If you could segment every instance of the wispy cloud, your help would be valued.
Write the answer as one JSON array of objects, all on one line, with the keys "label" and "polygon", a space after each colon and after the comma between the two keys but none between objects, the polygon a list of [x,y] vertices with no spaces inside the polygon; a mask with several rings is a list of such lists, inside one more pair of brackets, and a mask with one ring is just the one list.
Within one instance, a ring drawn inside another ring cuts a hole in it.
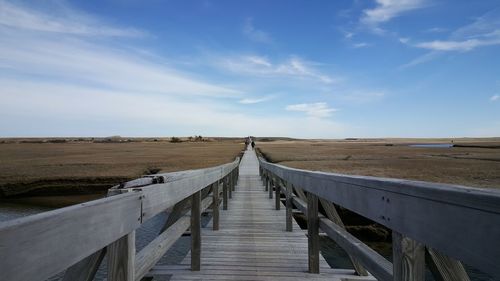
[{"label": "wispy cloud", "polygon": [[500,35],[499,38],[488,40],[470,39],[462,41],[446,41],[438,40],[426,42],[419,43],[415,45],[415,47],[432,50],[439,51],[470,51],[478,47],[484,46],[495,45],[500,45]]},{"label": "wispy cloud", "polygon": [[362,42],[358,43],[354,43],[353,46],[355,48],[363,48],[371,46],[371,44],[365,42]]},{"label": "wispy cloud", "polygon": [[253,56],[241,56],[221,59],[221,63],[222,67],[236,73],[272,77],[293,77],[303,79],[313,79],[326,84],[330,84],[335,82],[335,79],[328,75],[323,73],[315,67],[318,63],[307,61],[297,56],[293,56],[281,62],[273,62],[266,57],[251,55]]},{"label": "wispy cloud", "polygon": [[440,33],[448,31],[448,29],[447,28],[437,27],[432,27],[434,28],[430,28],[423,31],[426,33]]},{"label": "wispy cloud", "polygon": [[497,95],[494,95],[490,97],[490,101],[494,102],[500,100],[500,95],[496,94]]},{"label": "wispy cloud", "polygon": [[273,41],[271,36],[266,32],[258,29],[254,27],[253,20],[253,18],[247,18],[244,23],[243,29],[243,33],[250,39],[256,42],[265,43],[272,43]]},{"label": "wispy cloud", "polygon": [[[9,66],[0,70],[5,74],[17,77],[15,81],[48,80],[63,84],[82,85],[91,85],[96,88],[135,92],[139,95],[146,94],[187,95],[216,97],[237,96],[241,93],[232,88],[202,80],[150,59],[139,52],[135,52],[130,49],[113,47],[102,40],[96,40],[92,37],[83,36],[72,29],[65,30],[66,26],[61,26],[61,31],[67,31],[63,37],[58,29],[49,28],[56,31],[47,33],[47,28],[43,27],[28,30],[11,23],[15,21],[11,14],[29,15],[29,21],[33,23],[46,23],[46,15],[39,12],[34,12],[23,6],[18,6],[5,2],[0,2],[8,8],[1,12],[8,17],[0,17],[4,27],[0,29],[0,64]],[[113,36],[117,34],[128,34],[127,28],[122,33],[118,27],[110,28],[103,24],[98,29],[112,31],[98,34],[102,36]],[[87,17],[78,17],[72,20],[73,26],[87,26]],[[50,21],[50,26],[57,26],[53,22],[64,23],[64,19],[56,19]],[[85,35],[94,34],[93,29],[87,28]],[[83,18],[83,24],[77,21]]]},{"label": "wispy cloud", "polygon": [[415,59],[404,66],[412,66],[426,62],[427,62],[437,57],[440,53],[451,52],[468,52],[481,47],[500,45],[500,9],[496,9],[489,12],[476,19],[471,23],[460,28],[451,33],[446,39],[419,42],[417,43],[406,43],[410,46],[432,51]]},{"label": "wispy cloud", "polygon": [[423,0],[375,0],[377,5],[373,8],[364,10],[361,19],[361,23],[373,28],[377,28],[380,23],[386,22],[407,12],[425,7],[427,5],[427,1]]},{"label": "wispy cloud", "polygon": [[275,98],[275,96],[271,95],[270,96],[266,96],[257,98],[245,98],[240,100],[239,103],[244,104],[255,104],[271,100]]},{"label": "wispy cloud", "polygon": [[323,118],[330,117],[332,113],[336,111],[336,109],[332,108],[331,108],[324,102],[319,102],[317,103],[309,103],[295,104],[286,106],[286,110],[289,111],[295,111],[302,112],[306,113],[307,116],[317,118]]},{"label": "wispy cloud", "polygon": [[146,32],[133,28],[121,28],[108,25],[104,23],[100,20],[90,15],[79,12],[68,7],[64,7],[64,9],[52,10],[53,14],[43,13],[19,4],[13,4],[7,1],[2,0],[0,3],[0,26],[2,25],[11,28],[20,29],[28,31],[32,31],[67,34],[93,36],[133,37],[141,37],[146,35]]}]

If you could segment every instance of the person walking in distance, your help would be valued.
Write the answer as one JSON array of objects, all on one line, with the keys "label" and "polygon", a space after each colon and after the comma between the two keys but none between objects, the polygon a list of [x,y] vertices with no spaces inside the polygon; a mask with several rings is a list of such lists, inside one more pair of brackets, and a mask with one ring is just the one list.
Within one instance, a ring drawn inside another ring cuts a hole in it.
[{"label": "person walking in distance", "polygon": [[255,142],[253,140],[251,143],[252,148],[253,150],[255,146]]}]

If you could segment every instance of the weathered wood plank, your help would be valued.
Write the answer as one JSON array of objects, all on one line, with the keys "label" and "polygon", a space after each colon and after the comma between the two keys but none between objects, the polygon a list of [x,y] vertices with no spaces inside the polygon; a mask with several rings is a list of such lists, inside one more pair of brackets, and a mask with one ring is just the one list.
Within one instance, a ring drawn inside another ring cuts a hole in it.
[{"label": "weathered wood plank", "polygon": [[427,247],[426,252],[426,262],[433,275],[434,279],[437,281],[471,281],[462,263],[436,251],[436,250]]},{"label": "weathered wood plank", "polygon": [[182,235],[190,226],[190,216],[185,216],[177,220],[173,225],[172,225],[151,242],[136,255],[135,272],[136,272],[135,277],[136,281],[138,281],[147,274],[150,269],[155,265],[168,250]]},{"label": "weathered wood plank", "polygon": [[293,219],[292,210],[293,206],[292,201],[292,185],[288,183],[287,182],[286,189],[286,231],[291,232],[293,231]]},{"label": "weathered wood plank", "polygon": [[425,281],[425,247],[420,243],[412,239],[394,231],[392,232],[393,247],[393,281]]},{"label": "weathered wood plank", "polygon": [[222,177],[226,177],[238,165],[238,161],[234,161],[234,162],[216,167],[192,171],[187,175],[175,181],[158,184],[140,188],[144,197],[143,200],[143,220],[145,221],[168,208],[173,206],[178,202],[190,196],[194,193],[201,190],[217,181]]},{"label": "weathered wood plank", "polygon": [[319,273],[319,230],[318,207],[318,197],[310,192],[307,196],[307,219],[308,241],[308,255],[309,273]]},{"label": "weathered wood plank", "polygon": [[141,215],[141,195],[136,193],[126,193],[35,215],[0,223],[0,270],[2,277],[6,280],[44,280],[64,270],[90,255],[103,248],[117,239],[139,227]]},{"label": "weathered wood plank", "polygon": [[280,210],[281,203],[280,198],[281,200],[281,185],[278,179],[275,189],[275,208],[276,210]]},{"label": "weathered wood plank", "polygon": [[[345,229],[345,226],[336,209],[334,204],[324,199],[320,198],[320,203],[322,206],[324,210],[326,215],[329,219],[340,227],[344,229]],[[349,257],[354,268],[358,275],[362,276],[366,276],[369,274],[368,273],[358,261],[353,256],[349,255]]]},{"label": "weathered wood plank", "polygon": [[108,256],[107,261],[107,267],[108,271],[107,280],[110,281],[135,281],[134,277],[135,269],[135,231],[132,232],[112,243],[107,247],[107,252]]},{"label": "weathered wood plank", "polygon": [[354,257],[360,262],[380,281],[393,281],[392,264],[375,251],[349,233],[343,228],[326,218],[320,218],[320,228],[327,233],[329,237],[337,243],[341,247],[352,257]]},{"label": "weathered wood plank", "polygon": [[191,209],[191,228],[190,226],[191,232],[191,271],[199,271],[201,264],[201,203],[201,192],[196,192],[191,196],[192,200]]},{"label": "weathered wood plank", "polygon": [[219,182],[215,182],[213,186],[213,201],[212,208],[213,212],[212,213],[213,221],[212,226],[213,224],[213,229],[214,231],[219,230],[220,212],[219,213],[220,208],[219,203],[219,187],[220,183]]},{"label": "weathered wood plank", "polygon": [[104,248],[96,252],[72,266],[67,269],[61,281],[90,281],[94,280],[95,275],[106,253],[106,248]]}]

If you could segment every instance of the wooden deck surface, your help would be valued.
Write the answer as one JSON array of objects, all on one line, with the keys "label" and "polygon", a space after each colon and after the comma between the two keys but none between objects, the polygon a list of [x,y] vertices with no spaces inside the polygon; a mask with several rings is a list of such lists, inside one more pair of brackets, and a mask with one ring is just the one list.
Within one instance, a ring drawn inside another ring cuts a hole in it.
[{"label": "wooden deck surface", "polygon": [[274,199],[269,199],[259,176],[257,156],[253,150],[246,150],[240,166],[240,177],[228,209],[220,212],[220,230],[213,232],[211,223],[202,229],[201,272],[190,271],[190,253],[180,265],[155,266],[148,275],[171,275],[171,280],[302,280],[306,279],[317,280],[375,280],[371,277],[363,277],[355,276],[353,270],[345,269],[332,269],[320,255],[320,274],[308,274],[307,238],[304,231],[293,220],[293,232],[285,232],[285,207],[275,211]]}]

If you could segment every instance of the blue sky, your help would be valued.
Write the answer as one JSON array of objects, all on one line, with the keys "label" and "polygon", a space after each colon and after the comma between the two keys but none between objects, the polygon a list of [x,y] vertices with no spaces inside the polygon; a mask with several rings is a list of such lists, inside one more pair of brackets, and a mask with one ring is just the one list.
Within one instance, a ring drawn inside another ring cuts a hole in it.
[{"label": "blue sky", "polygon": [[451,0],[260,1],[144,1],[134,0],[70,1],[0,1],[0,136],[174,136],[199,134],[209,136],[284,136],[310,138],[379,137],[429,137],[500,136],[500,4],[498,0],[465,1]]}]

